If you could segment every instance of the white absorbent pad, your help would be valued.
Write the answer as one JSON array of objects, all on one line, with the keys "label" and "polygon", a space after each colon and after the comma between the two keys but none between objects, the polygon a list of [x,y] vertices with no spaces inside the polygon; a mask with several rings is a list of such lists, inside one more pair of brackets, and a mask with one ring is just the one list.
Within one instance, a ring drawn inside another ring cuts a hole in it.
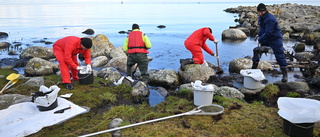
[{"label": "white absorbent pad", "polygon": [[[61,123],[77,115],[88,112],[88,110],[77,105],[65,99],[57,97],[58,105],[55,109],[47,111],[39,111],[36,104],[32,102],[26,102],[12,105],[6,109],[0,110],[0,137],[20,137],[29,135],[35,133],[39,131],[44,127],[50,126]],[[60,110],[71,106],[71,109],[68,109],[61,113],[54,114],[55,111]]]},{"label": "white absorbent pad", "polygon": [[291,122],[292,123],[315,123],[320,121],[320,101],[313,99],[301,98],[281,97],[280,97],[277,102],[279,109],[278,114],[283,118]]}]

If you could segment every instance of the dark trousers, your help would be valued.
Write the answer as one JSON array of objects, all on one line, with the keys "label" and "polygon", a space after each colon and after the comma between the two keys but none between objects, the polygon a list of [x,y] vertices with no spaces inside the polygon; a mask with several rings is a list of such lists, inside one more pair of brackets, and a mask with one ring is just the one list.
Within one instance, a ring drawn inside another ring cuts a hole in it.
[{"label": "dark trousers", "polygon": [[[282,40],[280,37],[279,39],[277,39],[270,41],[267,43],[261,43],[262,47],[265,46],[271,47],[273,51],[277,62],[280,66],[281,67],[286,67],[287,65],[286,59],[285,58],[283,45]],[[260,55],[262,54],[258,54],[256,48],[254,50],[254,55],[252,59],[253,62],[259,62],[260,60]]]},{"label": "dark trousers", "polygon": [[133,54],[128,54],[127,63],[127,75],[130,76],[131,76],[132,71],[131,70],[132,66],[136,64],[136,62],[138,66],[141,73],[142,80],[147,80],[149,76],[148,72],[147,74],[148,68],[148,58],[146,53],[131,53]]}]

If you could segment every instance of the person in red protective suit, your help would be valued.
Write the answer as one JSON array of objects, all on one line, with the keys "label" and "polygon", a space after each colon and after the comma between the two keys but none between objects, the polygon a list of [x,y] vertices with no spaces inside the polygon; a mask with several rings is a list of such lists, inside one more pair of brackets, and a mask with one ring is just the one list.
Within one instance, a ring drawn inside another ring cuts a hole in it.
[{"label": "person in red protective suit", "polygon": [[216,40],[212,34],[212,32],[211,28],[207,27],[196,30],[192,33],[184,42],[185,47],[192,53],[193,58],[191,59],[180,59],[181,66],[180,68],[183,72],[185,68],[185,65],[190,64],[200,64],[204,63],[204,57],[202,51],[202,49],[206,51],[209,54],[213,56],[215,56],[214,52],[207,46],[206,41],[208,39],[215,42],[216,43],[219,41],[217,40]]},{"label": "person in red protective suit", "polygon": [[81,38],[73,36],[68,36],[63,38],[56,41],[53,45],[53,51],[56,58],[59,63],[60,70],[62,79],[62,83],[64,83],[67,89],[73,89],[73,87],[71,83],[70,72],[71,70],[71,73],[73,80],[77,81],[79,80],[78,75],[78,70],[83,69],[83,67],[79,66],[79,64],[77,58],[77,54],[82,53],[84,58],[87,65],[86,69],[90,71],[92,70],[91,67],[91,60],[90,49],[92,46],[92,40],[89,38]]}]

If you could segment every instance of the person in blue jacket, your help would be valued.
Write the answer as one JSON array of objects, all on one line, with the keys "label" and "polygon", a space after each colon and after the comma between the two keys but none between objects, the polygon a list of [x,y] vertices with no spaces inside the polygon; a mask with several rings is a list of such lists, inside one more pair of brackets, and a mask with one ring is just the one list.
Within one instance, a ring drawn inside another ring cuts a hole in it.
[{"label": "person in blue jacket", "polygon": [[[257,10],[259,15],[259,24],[258,41],[262,48],[264,46],[271,47],[274,53],[277,62],[280,66],[283,76],[281,81],[283,82],[287,82],[288,81],[287,68],[287,63],[285,58],[283,45],[282,34],[281,30],[278,24],[278,22],[275,16],[268,12],[265,4],[261,3],[257,6]],[[257,69],[260,59],[260,55],[262,54],[256,54],[257,50],[255,47],[254,52],[254,56],[252,59],[253,62],[252,69]]]}]

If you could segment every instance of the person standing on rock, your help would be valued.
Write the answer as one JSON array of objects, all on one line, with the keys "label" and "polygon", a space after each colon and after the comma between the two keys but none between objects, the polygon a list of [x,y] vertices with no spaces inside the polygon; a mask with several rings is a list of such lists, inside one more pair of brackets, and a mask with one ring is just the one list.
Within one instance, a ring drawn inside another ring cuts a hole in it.
[{"label": "person standing on rock", "polygon": [[260,48],[262,48],[267,49],[264,47],[271,47],[274,53],[277,62],[280,66],[283,76],[281,81],[283,82],[287,82],[288,81],[287,68],[287,63],[285,57],[281,30],[277,20],[275,16],[268,12],[266,7],[265,4],[261,3],[257,6],[257,10],[259,15],[259,20],[258,18],[260,29],[259,27],[258,37],[258,41],[260,45],[263,45],[261,47],[257,47],[253,50],[254,54],[253,58],[252,59],[253,62],[252,69],[257,69],[260,60],[260,56],[262,52],[266,51]]},{"label": "person standing on rock", "polygon": [[149,53],[148,50],[149,49],[150,49],[152,45],[147,35],[144,34],[140,29],[138,24],[133,24],[132,27],[132,32],[129,33],[127,38],[126,38],[123,46],[123,50],[128,53],[127,62],[127,75],[131,77],[132,73],[131,69],[133,65],[137,64],[141,73],[142,81],[147,82],[148,78],[149,78],[148,69],[148,59],[147,54]]},{"label": "person standing on rock", "polygon": [[206,51],[209,54],[213,56],[215,56],[214,52],[207,46],[206,41],[208,39],[215,42],[216,43],[218,43],[218,39],[217,41],[212,34],[212,29],[208,27],[203,27],[205,28],[201,28],[193,32],[184,42],[185,47],[192,53],[192,57],[194,58],[182,59],[180,59],[180,64],[181,64],[180,68],[183,72],[185,69],[185,65],[190,64],[203,64],[204,62],[204,57],[202,51],[202,49]]},{"label": "person standing on rock", "polygon": [[91,60],[90,49],[92,46],[92,40],[89,38],[81,38],[73,36],[68,36],[63,38],[56,41],[53,45],[53,51],[56,58],[59,63],[60,70],[62,79],[62,83],[64,83],[67,89],[73,89],[73,87],[71,83],[70,72],[71,70],[71,75],[73,80],[77,81],[79,80],[78,75],[78,70],[83,69],[85,68],[80,66],[79,65],[77,58],[77,54],[82,53],[86,64],[87,64],[86,68],[88,71],[92,71],[91,64]]}]

